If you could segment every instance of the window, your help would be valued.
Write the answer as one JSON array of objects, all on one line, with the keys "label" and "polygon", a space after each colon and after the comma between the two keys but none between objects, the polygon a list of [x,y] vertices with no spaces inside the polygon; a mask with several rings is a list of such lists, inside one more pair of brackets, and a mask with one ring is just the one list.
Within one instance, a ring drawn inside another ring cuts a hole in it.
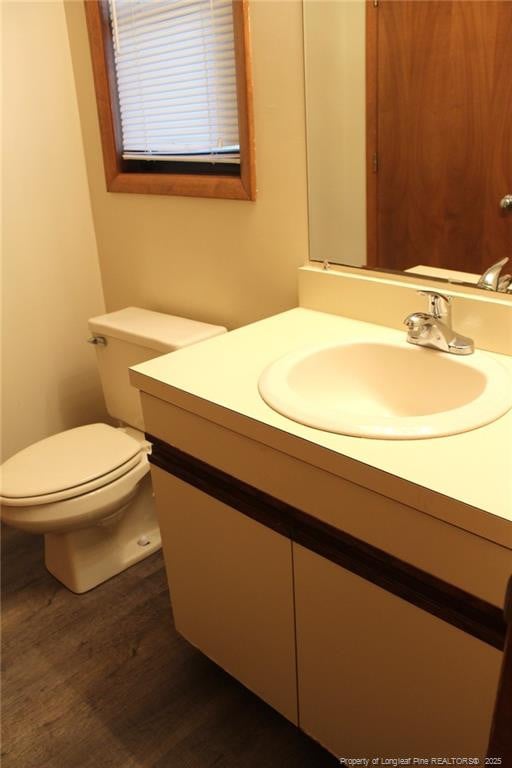
[{"label": "window", "polygon": [[202,196],[254,200],[255,196],[254,161],[247,0],[92,0],[86,0],[85,7],[91,48],[107,186],[109,191]]}]

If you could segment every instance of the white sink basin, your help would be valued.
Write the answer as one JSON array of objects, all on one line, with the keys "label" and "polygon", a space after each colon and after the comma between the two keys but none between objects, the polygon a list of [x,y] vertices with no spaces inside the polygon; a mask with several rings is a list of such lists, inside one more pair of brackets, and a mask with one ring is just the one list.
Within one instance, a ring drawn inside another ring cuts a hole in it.
[{"label": "white sink basin", "polygon": [[399,344],[361,342],[302,348],[279,359],[264,370],[258,383],[260,395],[273,409],[299,423],[335,433],[382,439],[412,439],[438,437],[467,431],[484,425],[500,417],[512,407],[512,382],[507,370],[490,356],[478,351],[471,355],[460,357],[403,343]]}]

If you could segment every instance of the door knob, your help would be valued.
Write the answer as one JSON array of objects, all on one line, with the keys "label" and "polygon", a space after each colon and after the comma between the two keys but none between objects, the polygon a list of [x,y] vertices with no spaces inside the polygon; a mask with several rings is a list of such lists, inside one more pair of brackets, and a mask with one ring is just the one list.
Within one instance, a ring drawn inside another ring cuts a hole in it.
[{"label": "door knob", "polygon": [[504,210],[512,210],[512,194],[507,194],[501,199],[500,204],[500,208]]}]

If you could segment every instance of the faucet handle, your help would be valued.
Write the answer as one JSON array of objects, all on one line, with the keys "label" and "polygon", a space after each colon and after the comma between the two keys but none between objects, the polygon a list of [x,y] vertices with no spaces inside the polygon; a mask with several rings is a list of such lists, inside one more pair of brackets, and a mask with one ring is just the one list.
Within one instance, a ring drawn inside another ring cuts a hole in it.
[{"label": "faucet handle", "polygon": [[427,297],[428,301],[428,312],[435,318],[449,323],[451,312],[451,303],[452,297],[444,295],[434,291],[426,290],[422,290],[418,293]]},{"label": "faucet handle", "polygon": [[497,291],[499,287],[500,276],[502,268],[509,260],[509,258],[505,257],[487,269],[480,278],[476,286],[483,289]]}]

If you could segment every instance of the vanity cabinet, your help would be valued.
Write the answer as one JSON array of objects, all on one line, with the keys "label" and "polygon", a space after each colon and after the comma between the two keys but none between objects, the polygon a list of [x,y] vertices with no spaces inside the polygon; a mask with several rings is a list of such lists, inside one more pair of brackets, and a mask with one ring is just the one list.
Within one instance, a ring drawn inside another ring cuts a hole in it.
[{"label": "vanity cabinet", "polygon": [[[334,754],[340,756],[462,755],[485,755],[502,654],[496,648],[286,536],[158,466],[151,467],[176,630],[191,643]],[[202,483],[199,473],[190,482]],[[223,495],[219,484],[212,493]]]},{"label": "vanity cabinet", "polygon": [[150,460],[172,606],[177,630],[190,642],[336,756],[482,756],[486,751],[506,629],[501,608],[505,586],[512,569],[512,553],[505,548],[438,520],[396,500],[308,463],[154,396],[142,394],[146,430],[154,448]]},{"label": "vanity cabinet", "polygon": [[498,680],[501,654],[498,650],[304,547],[294,544],[294,568],[300,727],[336,755],[374,757],[421,756],[484,756],[486,750]]},{"label": "vanity cabinet", "polygon": [[191,643],[291,721],[297,725],[297,702],[291,542],[286,538],[157,467],[152,466],[152,474],[170,594],[176,629]]}]

